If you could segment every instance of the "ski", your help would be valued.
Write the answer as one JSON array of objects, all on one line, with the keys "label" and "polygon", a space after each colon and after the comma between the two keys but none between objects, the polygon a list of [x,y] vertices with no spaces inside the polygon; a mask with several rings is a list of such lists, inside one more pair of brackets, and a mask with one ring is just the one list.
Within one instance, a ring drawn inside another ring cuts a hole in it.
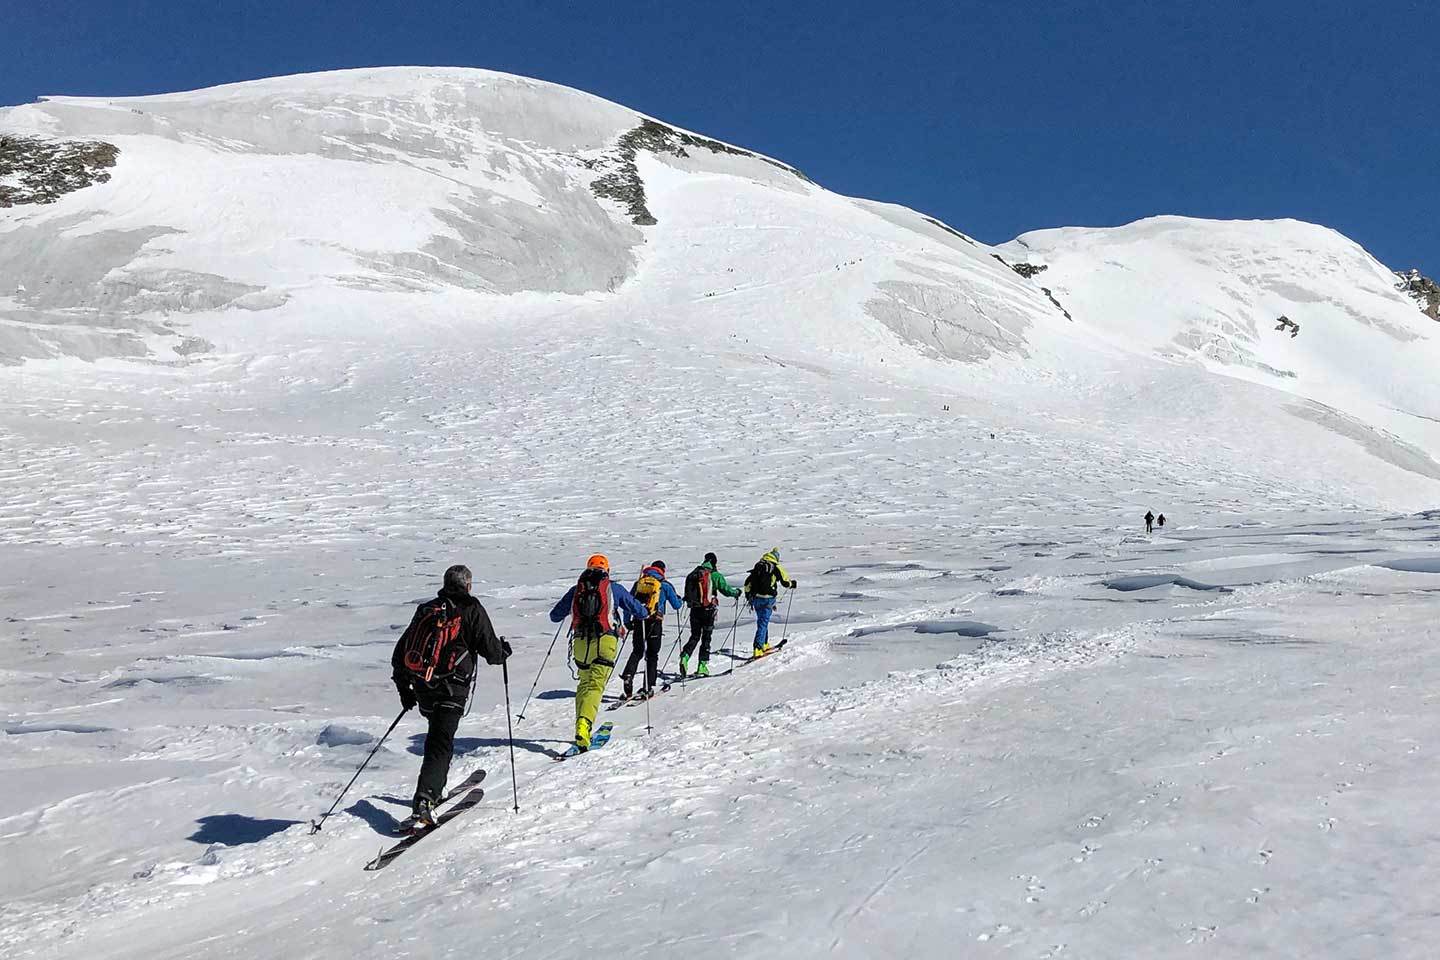
[{"label": "ski", "polygon": [[703,674],[693,673],[683,676],[677,676],[672,679],[664,681],[657,690],[657,694],[669,692],[672,688],[690,683],[723,677],[733,670],[733,666],[724,670],[717,670],[712,673]]},{"label": "ski", "polygon": [[446,793],[436,805],[437,807],[448,802],[471,788],[478,786],[486,777],[487,771],[482,768],[471,772],[465,779]]},{"label": "ski", "polygon": [[382,851],[364,866],[365,871],[377,871],[387,866],[408,849],[456,817],[466,812],[480,803],[484,796],[484,788],[474,787],[452,806],[448,807],[437,819],[433,827],[412,833],[388,849]]},{"label": "ski", "polygon": [[769,649],[766,653],[756,656],[752,656],[739,662],[736,666],[743,666],[747,664],[753,663],[761,659],[765,659],[779,652],[789,642],[787,637]]},{"label": "ski", "polygon": [[[477,786],[485,779],[487,771],[482,768],[471,772],[466,778],[445,793],[432,807],[437,810],[443,805],[449,802],[472,788]],[[397,825],[396,836],[407,836],[416,831],[402,829]]]},{"label": "ski", "polygon": [[573,744],[565,751],[553,759],[557,762],[586,753],[593,752],[604,746],[610,739],[614,724],[608,721],[601,724],[599,728],[593,733],[590,746],[585,750],[581,750],[578,746]]}]

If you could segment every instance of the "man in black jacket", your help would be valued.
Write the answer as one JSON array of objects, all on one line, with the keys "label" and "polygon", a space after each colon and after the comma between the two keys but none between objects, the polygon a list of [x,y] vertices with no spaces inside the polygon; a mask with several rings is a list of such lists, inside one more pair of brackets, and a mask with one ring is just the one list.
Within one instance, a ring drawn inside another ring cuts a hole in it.
[{"label": "man in black jacket", "polygon": [[472,575],[467,566],[457,565],[446,570],[443,586],[436,599],[420,604],[409,626],[399,639],[392,655],[392,675],[404,709],[417,706],[429,724],[411,817],[401,825],[403,830],[433,825],[433,806],[443,796],[454,747],[454,736],[467,705],[479,658],[494,666],[503,663],[511,651],[509,645],[497,636],[485,609],[471,593]]}]

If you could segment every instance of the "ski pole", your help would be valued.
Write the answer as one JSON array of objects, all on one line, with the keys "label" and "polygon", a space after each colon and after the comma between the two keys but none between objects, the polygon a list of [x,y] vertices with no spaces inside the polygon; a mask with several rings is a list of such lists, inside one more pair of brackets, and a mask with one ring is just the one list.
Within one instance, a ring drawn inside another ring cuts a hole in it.
[{"label": "ski pole", "polygon": [[514,740],[511,713],[508,677],[508,656],[502,663],[502,676],[505,694],[507,722],[507,729],[509,737],[510,756],[512,772],[512,791],[514,799],[514,812],[519,813],[518,796],[518,785],[516,777]]},{"label": "ski pole", "polygon": [[740,597],[736,596],[732,614],[732,626],[727,636],[726,642],[728,646],[728,653],[730,665],[725,672],[727,674],[732,673],[735,666],[734,647],[734,642],[740,620],[739,609]]},{"label": "ski pole", "polygon": [[318,819],[311,822],[311,835],[320,831],[324,820],[332,815],[338,805],[350,788],[358,778],[376,753],[410,708],[405,705],[385,733],[375,745],[357,770],[355,774],[336,799],[329,810]]},{"label": "ski pole", "polygon": [[[651,721],[651,700],[654,694],[654,685],[649,675],[649,648],[648,624],[645,641],[646,647],[646,683],[645,687],[646,705],[646,730],[648,735],[653,732]],[[660,629],[664,619],[656,621],[656,630]],[[678,629],[679,612],[677,609],[677,633]],[[654,681],[658,682],[658,674]]]},{"label": "ski pole", "polygon": [[525,717],[525,711],[537,687],[540,679],[556,644],[560,633],[564,625],[563,619],[557,627],[554,637],[545,657],[542,661],[541,666],[531,690],[520,713],[514,718],[522,721]]},{"label": "ski pole", "polygon": [[793,604],[793,600],[795,591],[792,588],[789,592],[785,617],[785,623],[782,632],[782,644],[786,642],[788,638],[788,630],[790,611]]},{"label": "ski pole", "polygon": [[679,613],[677,610],[677,635],[670,651],[667,655],[665,662],[661,668],[661,672],[668,670],[669,664],[673,658],[675,653],[681,642],[679,619]]}]

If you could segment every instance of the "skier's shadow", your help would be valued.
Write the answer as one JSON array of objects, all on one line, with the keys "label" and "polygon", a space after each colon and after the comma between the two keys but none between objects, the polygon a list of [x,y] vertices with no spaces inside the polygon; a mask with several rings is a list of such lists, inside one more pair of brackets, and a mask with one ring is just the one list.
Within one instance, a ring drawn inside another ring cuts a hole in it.
[{"label": "skier's shadow", "polygon": [[574,690],[564,689],[544,691],[536,695],[535,699],[547,700],[574,699]]},{"label": "skier's shadow", "polygon": [[303,821],[276,819],[262,819],[239,814],[225,814],[200,817],[196,821],[200,828],[186,839],[204,845],[220,844],[226,846],[238,846],[260,842]]},{"label": "skier's shadow", "polygon": [[[355,816],[369,824],[376,833],[386,836],[395,836],[399,821],[389,813],[377,807],[366,799],[361,799],[344,811]],[[389,797],[382,797],[376,799],[399,803],[408,810],[411,802]]]},{"label": "skier's shadow", "polygon": [[[455,739],[453,756],[458,757],[486,748],[508,748],[511,741],[505,738],[481,738],[466,737]],[[543,745],[548,743],[566,746],[569,741],[553,740],[535,740],[515,739],[514,744],[517,749],[553,757],[556,752]],[[426,734],[412,734],[408,752],[414,755],[423,756]]]},{"label": "skier's shadow", "polygon": [[[555,744],[563,747],[569,745],[570,741],[560,740],[533,740],[515,739],[514,744],[517,749],[552,757],[556,755],[556,751],[545,746],[545,744]],[[505,738],[477,738],[473,742],[479,747],[508,748],[511,741]]]}]

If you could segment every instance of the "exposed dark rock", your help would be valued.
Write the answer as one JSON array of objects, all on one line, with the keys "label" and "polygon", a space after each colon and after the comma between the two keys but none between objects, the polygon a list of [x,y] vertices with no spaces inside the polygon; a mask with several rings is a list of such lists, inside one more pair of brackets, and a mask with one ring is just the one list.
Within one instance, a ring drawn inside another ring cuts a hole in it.
[{"label": "exposed dark rock", "polygon": [[931,217],[922,215],[923,219],[933,225],[945,231],[970,244],[975,245],[976,242],[971,238],[938,219]]},{"label": "exposed dark rock", "polygon": [[[1007,261],[999,254],[992,253],[992,257],[1026,279],[1032,279],[1035,275],[1048,269],[1048,265],[1012,264]],[[1049,287],[1039,287],[1053,305],[1057,307],[1066,319],[1073,322],[1073,317],[1053,294]]]},{"label": "exposed dark rock", "polygon": [[1396,271],[1398,279],[1396,287],[1416,301],[1420,309],[1433,320],[1440,321],[1440,287],[1434,280],[1422,275],[1416,268],[1406,272]]},{"label": "exposed dark rock", "polygon": [[60,141],[29,137],[0,136],[0,208],[29,204],[53,203],[61,196],[94,184],[110,181],[108,169],[114,167],[119,151],[114,145],[99,141]]},{"label": "exposed dark rock", "polygon": [[801,172],[780,162],[710,139],[683,132],[653,120],[647,119],[618,138],[615,157],[585,163],[588,168],[610,168],[591,184],[592,191],[599,197],[614,200],[625,205],[633,223],[644,226],[658,223],[647,207],[643,181],[634,160],[640,150],[688,158],[690,149],[703,149],[711,152],[761,159],[807,182],[813,182]]},{"label": "exposed dark rock", "polygon": [[1042,291],[1047,297],[1061,312],[1067,320],[1073,322],[1073,318],[1069,312],[1063,306],[1053,294],[1049,287],[1040,287]]}]

